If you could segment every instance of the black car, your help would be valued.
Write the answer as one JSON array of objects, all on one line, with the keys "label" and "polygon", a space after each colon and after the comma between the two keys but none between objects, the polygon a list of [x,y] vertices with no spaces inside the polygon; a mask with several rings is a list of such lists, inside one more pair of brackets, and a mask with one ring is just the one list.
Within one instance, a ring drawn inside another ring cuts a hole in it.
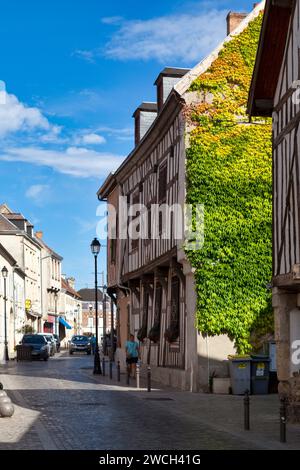
[{"label": "black car", "polygon": [[91,343],[90,339],[86,336],[80,335],[74,335],[71,340],[70,345],[69,354],[71,355],[75,352],[86,352],[89,356],[91,353]]},{"label": "black car", "polygon": [[21,344],[31,346],[31,354],[32,358],[36,358],[45,360],[46,362],[49,358],[50,354],[50,348],[48,343],[46,339],[43,335],[35,334],[26,334],[28,335],[24,335],[22,339]]}]

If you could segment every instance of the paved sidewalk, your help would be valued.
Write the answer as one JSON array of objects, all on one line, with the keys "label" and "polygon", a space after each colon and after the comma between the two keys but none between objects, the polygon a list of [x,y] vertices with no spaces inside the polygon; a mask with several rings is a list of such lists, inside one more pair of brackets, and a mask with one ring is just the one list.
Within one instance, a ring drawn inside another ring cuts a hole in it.
[{"label": "paved sidewalk", "polygon": [[194,394],[159,387],[154,383],[152,393],[147,393],[144,380],[140,391],[136,387],[134,381],[127,387],[125,374],[121,375],[121,383],[117,382],[115,368],[113,381],[107,376],[93,376],[92,357],[86,356],[68,356],[63,353],[52,358],[46,363],[42,362],[20,363],[11,362],[7,367],[0,366],[0,380],[16,405],[16,410],[13,418],[0,418],[0,449],[150,449],[300,449],[300,425],[288,425],[287,434],[288,444],[279,444],[279,405],[277,395],[251,396],[251,431],[243,431],[243,397]]}]

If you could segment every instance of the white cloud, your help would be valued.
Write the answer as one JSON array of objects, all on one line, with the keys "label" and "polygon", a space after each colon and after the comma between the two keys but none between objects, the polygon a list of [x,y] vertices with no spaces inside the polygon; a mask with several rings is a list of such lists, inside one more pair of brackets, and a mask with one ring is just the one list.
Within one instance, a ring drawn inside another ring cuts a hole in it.
[{"label": "white cloud", "polygon": [[45,193],[46,191],[47,193],[49,189],[49,185],[37,184],[35,185],[33,185],[28,188],[25,194],[26,197],[32,200],[36,203],[42,202],[40,201],[42,200]]},{"label": "white cloud", "polygon": [[[11,133],[22,132],[28,132],[34,130],[42,130],[51,133],[55,129],[43,115],[38,108],[25,106],[22,102],[20,102],[16,96],[5,92],[5,99],[3,104],[0,104],[0,136],[4,137]],[[58,132],[58,127],[57,129],[53,132]]]},{"label": "white cloud", "polygon": [[95,63],[94,55],[93,51],[85,50],[78,49],[73,52],[72,55],[73,56],[83,59],[88,62],[91,63]]},{"label": "white cloud", "polygon": [[[150,60],[154,59],[163,62],[173,60],[182,61],[185,63],[189,63],[198,61],[211,51],[225,36],[225,24],[226,10],[211,9],[193,14],[170,15],[146,20],[137,20],[123,21],[120,26],[106,46],[104,55],[110,58],[121,60]],[[94,55],[99,54],[98,50],[94,50]]]},{"label": "white cloud", "polygon": [[101,21],[102,21],[103,24],[114,25],[122,23],[123,19],[123,17],[119,16],[113,16],[109,17],[103,17]]},{"label": "white cloud", "polygon": [[0,152],[0,160],[12,162],[18,161],[43,166],[48,166],[61,173],[79,177],[94,177],[98,178],[107,176],[109,172],[116,170],[121,163],[124,157],[116,155],[110,153],[98,152],[89,149],[77,147],[70,147],[64,150],[54,150],[35,147],[17,147],[13,148],[8,148]]},{"label": "white cloud", "polygon": [[100,145],[106,143],[106,139],[102,136],[95,133],[90,133],[79,137],[79,139],[80,143],[84,145]]},{"label": "white cloud", "polygon": [[89,221],[79,217],[74,217],[74,221],[78,224],[80,228],[79,231],[80,234],[84,234],[95,230],[97,225],[98,221],[92,220],[94,221]]},{"label": "white cloud", "polygon": [[134,127],[114,128],[105,126],[101,126],[96,129],[96,132],[102,132],[108,135],[113,137],[118,140],[123,141],[132,141],[134,135],[133,128]]}]

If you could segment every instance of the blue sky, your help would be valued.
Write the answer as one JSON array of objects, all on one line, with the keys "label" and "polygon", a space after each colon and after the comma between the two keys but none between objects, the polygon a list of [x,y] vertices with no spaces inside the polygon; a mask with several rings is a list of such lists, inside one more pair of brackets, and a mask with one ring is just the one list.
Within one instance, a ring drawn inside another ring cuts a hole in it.
[{"label": "blue sky", "polygon": [[[95,235],[97,201],[96,192],[106,175],[117,166],[133,147],[133,130],[132,113],[142,100],[155,100],[154,80],[164,66],[192,67],[213,49],[225,36],[225,17],[228,10],[251,11],[253,1],[206,1],[154,0],[147,2],[133,0],[106,2],[98,0],[12,0],[5,2],[0,0],[1,8],[0,37],[0,78],[6,85],[6,105],[0,104],[0,202],[6,202],[14,211],[21,212],[33,222],[37,230],[44,230],[45,241],[64,257],[63,272],[77,279],[77,288],[91,286],[93,281],[93,264],[89,249],[90,242]],[[100,271],[105,269],[105,253],[100,254]]]}]

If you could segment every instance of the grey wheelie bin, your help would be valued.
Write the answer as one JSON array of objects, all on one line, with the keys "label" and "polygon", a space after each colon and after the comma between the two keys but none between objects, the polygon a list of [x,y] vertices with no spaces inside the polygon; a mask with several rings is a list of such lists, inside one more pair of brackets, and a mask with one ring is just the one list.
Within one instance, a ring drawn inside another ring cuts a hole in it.
[{"label": "grey wheelie bin", "polygon": [[247,389],[250,394],[251,386],[251,356],[236,356],[228,356],[231,381],[232,394],[237,395],[243,395]]},{"label": "grey wheelie bin", "polygon": [[269,379],[270,359],[268,356],[262,355],[251,355],[251,393],[255,395],[262,394],[268,394],[269,390]]}]

